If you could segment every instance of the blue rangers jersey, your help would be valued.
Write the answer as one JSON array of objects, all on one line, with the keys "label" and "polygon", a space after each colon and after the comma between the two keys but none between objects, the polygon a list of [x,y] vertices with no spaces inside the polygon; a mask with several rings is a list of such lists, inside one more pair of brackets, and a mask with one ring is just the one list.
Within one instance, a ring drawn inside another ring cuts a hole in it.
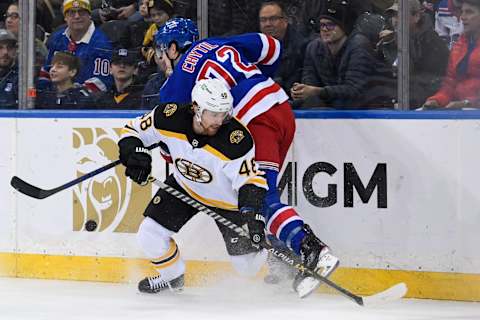
[{"label": "blue rangers jersey", "polygon": [[113,85],[113,79],[110,73],[110,62],[112,54],[112,45],[106,34],[102,32],[99,28],[95,28],[93,21],[86,34],[79,42],[72,42],[68,35],[68,28],[64,27],[50,36],[48,43],[49,52],[45,64],[40,72],[39,83],[38,87],[43,90],[49,86],[50,78],[48,73],[53,56],[57,52],[71,52],[80,58],[81,62],[80,72],[75,78],[74,82],[85,85],[91,92],[106,91]]},{"label": "blue rangers jersey", "polygon": [[281,51],[280,42],[272,37],[258,33],[251,33],[225,38],[210,38],[194,43],[190,49],[185,53],[175,67],[173,74],[169,77],[160,90],[160,102],[170,102],[187,103],[191,102],[191,89],[198,80],[209,78],[221,79],[230,88],[234,101],[234,115],[246,125],[255,117],[265,112],[275,105],[287,101],[288,97],[282,88],[271,79],[277,68]]}]

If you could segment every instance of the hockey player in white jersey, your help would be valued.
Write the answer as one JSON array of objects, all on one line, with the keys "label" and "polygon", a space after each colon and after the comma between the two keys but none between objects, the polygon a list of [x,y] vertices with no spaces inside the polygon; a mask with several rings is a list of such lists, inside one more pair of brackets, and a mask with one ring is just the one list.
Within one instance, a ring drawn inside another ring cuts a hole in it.
[{"label": "hockey player in white jersey", "polygon": [[[328,246],[318,238],[293,207],[281,202],[277,187],[278,175],[293,140],[295,129],[295,119],[286,93],[272,78],[280,62],[281,48],[280,42],[272,37],[258,33],[252,33],[220,38],[209,38],[198,41],[198,29],[193,21],[183,18],[173,18],[165,23],[156,33],[156,53],[162,61],[162,67],[168,78],[161,88],[159,94],[159,102],[189,102],[188,90],[179,89],[191,88],[201,79],[215,78],[221,80],[229,88],[233,98],[234,116],[246,125],[255,142],[255,157],[260,169],[265,173],[268,187],[262,212],[266,220],[267,230],[274,246],[285,246],[301,257],[306,267],[317,272],[324,277],[329,277],[339,264],[339,259],[332,254]],[[299,270],[295,276],[292,286],[301,298],[308,296],[320,285],[320,281]],[[281,263],[277,266],[285,266]]]},{"label": "hockey player in white jersey", "polygon": [[[126,175],[139,184],[145,184],[150,176],[152,159],[147,146],[161,142],[163,155],[173,163],[173,174],[168,177],[164,183],[187,194],[238,225],[247,224],[251,240],[247,238],[239,238],[235,232],[220,224],[217,225],[225,241],[226,248],[235,269],[243,275],[254,276],[266,261],[267,252],[258,245],[264,238],[265,223],[260,212],[267,187],[266,180],[258,174],[254,158],[255,151],[253,139],[247,129],[238,121],[232,117],[233,99],[228,89],[221,81],[214,79],[198,81],[192,91],[192,103],[181,105],[173,103],[160,104],[152,111],[129,122],[125,127],[119,142],[120,160],[126,168]],[[157,271],[158,275],[141,280],[138,286],[139,292],[154,293],[167,289],[182,289],[184,285],[185,264],[172,235],[178,232],[198,211],[160,188],[144,212],[145,217],[139,228],[137,236],[140,245]]]}]

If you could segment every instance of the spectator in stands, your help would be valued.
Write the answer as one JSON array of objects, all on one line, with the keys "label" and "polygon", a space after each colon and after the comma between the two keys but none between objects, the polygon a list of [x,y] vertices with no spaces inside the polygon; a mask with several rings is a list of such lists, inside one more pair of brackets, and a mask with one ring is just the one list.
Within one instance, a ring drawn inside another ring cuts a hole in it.
[{"label": "spectator in stands", "polygon": [[158,28],[167,22],[173,14],[173,4],[172,0],[151,0],[148,4],[148,13],[152,23],[146,32],[143,39],[142,48],[142,54],[147,63],[147,64],[154,65],[153,57],[155,53],[154,42],[154,38]]},{"label": "spectator in stands", "polygon": [[11,32],[4,29],[0,29],[0,108],[5,109],[14,109],[18,108],[18,67],[16,62],[17,56],[17,39]]},{"label": "spectator in stands", "polygon": [[357,108],[386,107],[376,101],[371,101],[368,92],[369,82],[375,73],[378,62],[373,53],[373,47],[368,38],[361,33],[352,32],[357,17],[348,0],[330,0],[319,17],[320,38],[314,39],[307,47],[302,78],[302,83],[294,83],[290,93],[294,100],[303,100],[303,107]]},{"label": "spectator in stands", "polygon": [[[4,16],[5,18],[5,28],[13,34],[18,39],[19,30],[21,19],[19,12],[19,7],[18,2],[12,2],[8,7],[6,12]],[[45,37],[45,31],[41,25],[37,24],[35,32],[35,37],[41,41],[44,41]]]},{"label": "spectator in stands", "polygon": [[52,59],[52,65],[49,71],[52,87],[44,91],[38,91],[36,104],[36,108],[43,109],[87,109],[93,107],[93,99],[87,89],[73,82],[80,69],[80,59],[76,56],[69,52],[56,52]]},{"label": "spectator in stands", "polygon": [[112,46],[110,41],[106,35],[94,25],[90,17],[91,9],[89,0],[65,0],[63,4],[63,11],[65,19],[67,25],[61,28],[50,37],[47,45],[49,52],[46,62],[40,73],[40,77],[38,85],[40,89],[48,88],[50,80],[48,71],[53,57],[56,51],[68,51],[79,57],[81,62],[82,67],[76,76],[75,82],[82,84],[93,94],[108,90],[112,84],[112,78],[110,74],[110,62],[112,51]]},{"label": "spectator in stands", "polygon": [[151,19],[149,15],[148,4],[151,0],[141,0],[139,7],[139,11],[141,19],[133,22],[128,25],[126,31],[121,35],[120,42],[120,46],[122,47],[131,49],[136,48],[140,49],[141,45],[142,46],[145,35],[151,23]]},{"label": "spectator in stands", "polygon": [[[418,0],[408,0],[410,15],[409,19],[410,39],[410,99],[409,108],[415,109],[422,105],[426,98],[432,95],[439,88],[447,66],[449,51],[447,43],[434,31],[433,23],[428,17],[424,15],[422,7]],[[385,30],[381,32],[381,49],[387,62],[392,68],[396,69],[397,63],[397,44],[395,38],[396,31],[398,26],[398,5],[396,2],[391,8],[387,9],[386,14],[390,17],[392,26],[391,30]]]},{"label": "spectator in stands", "polygon": [[[296,1],[286,1],[286,5],[290,20],[292,20],[296,22],[298,30],[305,35],[311,35],[312,33],[320,33],[318,18],[322,12],[325,12],[326,8],[333,0],[301,0],[302,5],[295,5]],[[358,16],[366,12],[371,12],[373,8],[372,7],[371,0],[348,0],[349,6],[354,15]],[[300,22],[304,22],[300,25],[298,23]],[[353,25],[354,21],[351,22]]]},{"label": "spectator in stands", "polygon": [[18,2],[12,2],[8,7],[4,17],[5,17],[5,28],[13,34],[14,34],[18,40],[19,26],[20,19]]},{"label": "spectator in stands", "polygon": [[424,108],[434,108],[438,107],[453,108],[480,108],[480,0],[464,0],[461,9],[461,17],[464,27],[464,32],[460,38],[454,45],[450,54],[447,72],[440,89],[424,103]]},{"label": "spectator in stands", "polygon": [[130,51],[125,48],[121,48],[114,51],[111,64],[111,70],[114,80],[114,86],[108,91],[100,96],[97,102],[97,107],[104,109],[140,109],[142,105],[142,99],[143,85],[137,82],[135,75],[137,69],[138,55],[136,51]]},{"label": "spectator in stands", "polygon": [[308,39],[304,37],[296,30],[294,26],[290,25],[282,3],[278,1],[266,1],[261,4],[259,16],[260,31],[277,39],[282,42],[282,55],[279,68],[273,79],[282,86],[285,91],[289,92],[294,82],[300,82],[301,80],[303,62],[305,49],[308,41]]},{"label": "spectator in stands", "polygon": [[463,25],[459,17],[455,15],[452,0],[440,0],[436,7],[435,20],[435,30],[439,36],[443,38],[448,44],[450,49],[455,41],[457,41],[463,31]]}]

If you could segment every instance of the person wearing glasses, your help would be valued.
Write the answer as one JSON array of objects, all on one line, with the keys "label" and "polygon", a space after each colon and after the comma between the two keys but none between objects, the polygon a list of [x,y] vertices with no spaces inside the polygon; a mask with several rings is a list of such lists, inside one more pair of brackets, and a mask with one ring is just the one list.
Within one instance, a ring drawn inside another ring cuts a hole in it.
[{"label": "person wearing glasses", "polygon": [[89,90],[92,94],[96,94],[107,91],[112,85],[113,80],[110,71],[110,62],[112,54],[112,47],[110,39],[99,29],[97,29],[91,19],[91,6],[89,0],[65,0],[63,3],[63,12],[66,25],[51,35],[47,44],[49,51],[46,61],[40,73],[38,85],[39,89],[46,89],[50,84],[50,78],[48,72],[51,66],[52,59],[55,53],[59,51],[67,51],[80,58],[82,68],[75,78],[75,82],[81,84]]},{"label": "person wearing glasses", "polygon": [[[3,16],[4,20],[5,29],[11,32],[18,40],[19,28],[21,22],[21,18],[19,12],[19,6],[18,2],[12,2],[8,7],[6,12]],[[46,36],[44,28],[38,24],[36,26],[35,35],[38,40],[43,42]]]},{"label": "person wearing glasses", "polygon": [[5,28],[17,37],[18,40],[19,24],[20,18],[18,4],[19,3],[15,2],[11,4],[10,4],[5,14],[4,13],[5,24]]},{"label": "person wearing glasses", "polygon": [[292,99],[302,101],[302,107],[325,107],[339,109],[358,109],[363,108],[388,107],[377,101],[377,95],[368,95],[369,83],[372,79],[377,79],[376,68],[378,60],[373,54],[373,47],[370,41],[364,34],[353,31],[358,12],[354,9],[348,0],[329,0],[318,18],[320,30],[320,37],[311,41],[306,50],[301,83],[294,83],[291,92]]},{"label": "person wearing glasses", "polygon": [[17,56],[17,39],[11,32],[5,29],[0,29],[0,108],[5,109],[14,109],[18,108],[18,66],[16,62]]},{"label": "person wearing glasses", "polygon": [[275,38],[281,42],[282,46],[282,55],[280,61],[279,68],[273,79],[288,93],[295,82],[300,82],[301,78],[303,62],[305,49],[309,39],[301,35],[294,26],[290,24],[285,10],[284,4],[278,1],[267,1],[262,3],[259,12],[259,23],[260,31]]}]

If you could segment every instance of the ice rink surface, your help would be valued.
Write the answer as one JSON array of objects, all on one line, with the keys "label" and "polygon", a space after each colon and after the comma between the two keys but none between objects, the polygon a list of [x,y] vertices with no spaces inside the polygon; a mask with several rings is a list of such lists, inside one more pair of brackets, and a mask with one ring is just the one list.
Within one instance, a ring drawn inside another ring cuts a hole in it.
[{"label": "ice rink surface", "polygon": [[229,319],[242,320],[264,319],[275,320],[399,320],[480,320],[480,303],[457,302],[405,299],[373,308],[361,307],[341,296],[325,294],[315,294],[303,300],[299,299],[285,287],[267,285],[259,281],[237,279],[206,288],[194,288],[188,287],[181,293],[166,292],[155,295],[138,294],[135,284],[120,284],[85,282],[0,278],[0,319],[53,320],[57,319],[68,320],[72,319],[93,320],[113,319],[118,320],[160,319],[225,320]]}]

